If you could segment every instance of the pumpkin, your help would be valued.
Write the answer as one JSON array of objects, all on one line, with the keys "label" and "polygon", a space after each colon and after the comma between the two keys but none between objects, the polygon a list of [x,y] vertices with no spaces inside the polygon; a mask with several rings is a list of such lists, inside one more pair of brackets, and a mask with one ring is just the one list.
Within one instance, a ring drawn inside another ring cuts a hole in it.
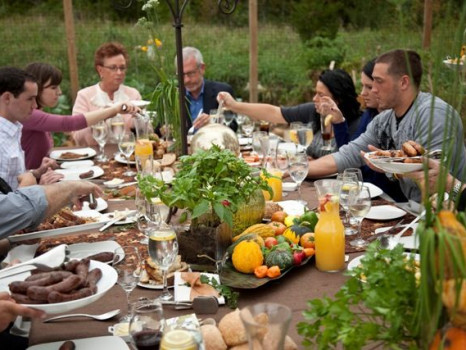
[{"label": "pumpkin", "polygon": [[301,236],[308,232],[311,232],[310,228],[305,226],[299,225],[291,225],[293,226],[287,228],[283,234],[283,235],[295,244],[299,244]]},{"label": "pumpkin", "polygon": [[232,261],[233,265],[237,271],[244,273],[249,274],[253,273],[255,268],[263,264],[263,256],[260,245],[252,240],[243,240],[234,248],[232,256]]},{"label": "pumpkin", "polygon": [[237,240],[241,237],[248,234],[253,233],[257,234],[263,238],[272,237],[276,236],[275,235],[275,229],[270,226],[266,224],[256,224],[249,227],[240,234],[240,235],[236,236],[232,239],[234,243]]},{"label": "pumpkin", "polygon": [[228,247],[227,252],[230,256],[232,254],[236,246],[241,242],[245,240],[251,240],[257,243],[261,247],[263,247],[265,244],[264,239],[260,236],[254,233],[250,233],[252,234],[249,234],[242,236],[232,244]]},{"label": "pumpkin", "polygon": [[[464,279],[461,285],[457,286],[455,279],[448,279],[443,282],[443,287],[442,300],[444,305],[447,309],[451,319],[451,323],[455,326],[466,330],[466,282]],[[456,305],[458,293],[459,291],[458,305]],[[457,287],[460,289],[457,292]]]},{"label": "pumpkin", "polygon": [[278,247],[267,254],[265,263],[268,267],[277,266],[282,270],[287,269],[287,268],[292,266],[293,264],[293,256],[290,249],[285,247]]},{"label": "pumpkin", "polygon": [[265,202],[264,197],[261,190],[259,189],[252,194],[249,200],[246,204],[240,204],[238,210],[233,216],[233,238],[241,233],[247,228],[255,224],[260,223],[263,217],[265,206]]},{"label": "pumpkin", "polygon": [[459,328],[448,328],[444,334],[441,334],[444,332],[438,331],[436,334],[433,341],[430,346],[430,350],[437,350],[441,349],[450,350],[462,350],[466,349],[466,331]]}]

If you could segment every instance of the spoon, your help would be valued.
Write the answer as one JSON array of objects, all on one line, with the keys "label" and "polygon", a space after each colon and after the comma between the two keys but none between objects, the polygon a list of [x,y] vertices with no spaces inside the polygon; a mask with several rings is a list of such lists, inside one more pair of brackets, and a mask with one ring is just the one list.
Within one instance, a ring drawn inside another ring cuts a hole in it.
[{"label": "spoon", "polygon": [[70,314],[58,316],[50,318],[47,319],[42,322],[47,322],[54,321],[59,319],[79,317],[88,317],[97,320],[106,320],[111,318],[119,314],[120,313],[120,309],[116,309],[99,315],[83,314]]}]

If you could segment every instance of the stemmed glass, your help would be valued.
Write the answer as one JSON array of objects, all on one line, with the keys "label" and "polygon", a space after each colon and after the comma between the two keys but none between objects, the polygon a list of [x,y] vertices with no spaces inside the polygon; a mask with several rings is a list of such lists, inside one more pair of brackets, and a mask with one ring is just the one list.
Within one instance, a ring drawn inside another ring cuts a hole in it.
[{"label": "stemmed glass", "polygon": [[171,300],[174,296],[169,292],[167,284],[167,276],[168,270],[175,260],[178,253],[178,245],[176,233],[172,227],[163,223],[158,229],[150,230],[149,235],[149,241],[148,248],[149,254],[153,261],[159,268],[162,272],[163,280],[163,291],[159,298],[159,299],[164,301]]},{"label": "stemmed glass", "polygon": [[[110,119],[111,130],[114,137],[117,143],[118,145],[125,131],[124,122],[123,118],[120,113],[116,115],[116,116]],[[114,156],[118,156],[118,152],[115,152]]]},{"label": "stemmed glass", "polygon": [[136,247],[132,246],[121,246],[114,251],[114,257],[112,263],[112,265],[115,269],[118,275],[117,283],[122,287],[126,294],[128,309],[127,315],[126,315],[119,320],[122,322],[129,322],[131,318],[129,298],[131,293],[134,289],[139,281],[140,259],[139,253]]},{"label": "stemmed glass", "polygon": [[137,223],[138,229],[146,236],[139,242],[142,244],[149,244],[149,239],[148,239],[150,231],[154,230],[159,228],[161,224],[161,217],[159,209],[157,203],[154,201],[148,201],[144,196],[138,188],[136,191],[135,203],[137,211]]},{"label": "stemmed glass", "polygon": [[225,123],[226,126],[230,127],[231,123],[232,123],[236,116],[237,115],[233,112],[229,110],[225,110],[223,114]]},{"label": "stemmed glass", "polygon": [[309,123],[309,124],[300,128],[296,129],[298,143],[303,147],[305,153],[308,147],[311,143],[313,139],[314,135],[313,130],[312,123]]},{"label": "stemmed glass", "polygon": [[136,172],[132,171],[130,167],[130,158],[135,148],[135,137],[133,133],[128,131],[123,133],[119,140],[118,145],[120,152],[125,156],[127,164],[127,171],[122,174],[124,176],[135,176]]},{"label": "stemmed glass", "polygon": [[262,149],[261,140],[262,138],[267,136],[267,133],[263,131],[254,131],[252,135],[252,145],[253,151],[259,155],[263,155],[262,153]]},{"label": "stemmed glass", "polygon": [[361,231],[362,221],[369,211],[371,207],[371,198],[369,189],[365,186],[358,188],[352,188],[349,192],[348,198],[349,202],[349,209],[351,213],[356,219],[358,222],[358,232],[359,236],[357,239],[350,241],[350,245],[356,247],[361,248],[366,246],[369,243],[361,237]]},{"label": "stemmed glass", "polygon": [[359,188],[360,185],[357,177],[355,173],[344,174],[338,174],[337,179],[341,181],[342,185],[340,189],[340,204],[344,210],[346,218],[345,223],[349,226],[345,226],[345,234],[347,236],[356,234],[358,232],[353,228],[351,227],[350,220],[351,214],[349,208],[349,194],[350,190],[355,188]]},{"label": "stemmed glass", "polygon": [[[237,114],[236,117],[236,119],[238,126],[237,132],[239,136],[242,130],[244,133],[242,126],[246,120],[246,119],[250,119],[245,115],[241,114]],[[250,133],[252,134],[253,128],[252,128]]]},{"label": "stemmed glass", "polygon": [[132,316],[129,325],[129,332],[135,345],[138,350],[151,349],[158,349],[162,336],[162,328],[164,321],[162,304],[158,301],[145,299],[147,300],[141,300],[133,304]]},{"label": "stemmed glass", "polygon": [[92,129],[92,134],[94,138],[99,145],[100,150],[100,154],[96,157],[96,160],[103,162],[108,161],[108,157],[105,155],[104,150],[104,146],[105,146],[108,133],[108,129],[107,125],[105,121],[101,121],[91,127]]},{"label": "stemmed glass", "polygon": [[289,155],[289,171],[290,175],[293,180],[297,185],[298,193],[298,202],[304,205],[308,204],[302,199],[301,192],[301,184],[307,176],[308,172],[308,161],[307,154],[298,153],[293,155]]},{"label": "stemmed glass", "polygon": [[251,142],[252,144],[252,137],[254,129],[255,126],[253,121],[249,118],[248,117],[244,117],[244,119],[241,125],[242,132],[243,132],[246,137],[251,139],[250,143]]}]

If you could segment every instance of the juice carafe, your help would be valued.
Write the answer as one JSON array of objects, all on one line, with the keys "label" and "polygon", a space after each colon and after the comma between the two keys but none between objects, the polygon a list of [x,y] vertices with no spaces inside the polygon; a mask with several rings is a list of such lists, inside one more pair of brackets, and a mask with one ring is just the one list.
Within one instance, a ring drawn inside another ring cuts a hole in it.
[{"label": "juice carafe", "polygon": [[275,202],[282,200],[282,178],[283,174],[276,164],[276,160],[277,148],[279,140],[275,135],[269,135],[261,138],[260,141],[264,156],[264,167],[269,174],[269,176],[267,179],[268,185],[272,188],[273,192],[273,196],[271,199],[268,191],[263,191],[265,200],[271,200]]},{"label": "juice carafe", "polygon": [[134,119],[134,121],[137,137],[135,145],[135,154],[138,171],[143,171],[148,161],[152,162],[153,153],[153,149],[151,141],[149,139],[149,134],[150,118],[140,114]]},{"label": "juice carafe", "polygon": [[[275,202],[283,200],[282,199],[282,171],[276,168],[271,168],[271,167],[266,169],[269,174],[269,178],[267,178],[267,182],[270,187],[271,187],[273,191],[273,195],[272,199],[268,191],[263,191],[264,197],[266,201],[271,200]],[[264,177],[263,172],[260,176]]]},{"label": "juice carafe", "polygon": [[341,271],[345,265],[345,241],[344,228],[339,215],[339,189],[341,182],[337,180],[326,179],[328,180],[318,180],[313,184],[316,186],[319,200],[319,209],[320,213],[319,220],[315,228],[315,246],[316,266],[320,271],[331,272]]}]

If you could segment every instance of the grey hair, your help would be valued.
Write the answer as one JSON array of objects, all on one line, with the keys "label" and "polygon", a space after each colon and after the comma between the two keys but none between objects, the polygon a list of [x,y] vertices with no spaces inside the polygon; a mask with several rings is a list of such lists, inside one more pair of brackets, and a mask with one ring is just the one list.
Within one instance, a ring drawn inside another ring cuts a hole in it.
[{"label": "grey hair", "polygon": [[[184,47],[182,51],[183,59],[183,61],[185,61],[189,58],[194,57],[198,66],[202,64],[204,64],[203,57],[201,53],[197,48],[191,47],[187,46],[189,47]],[[176,65],[176,56],[175,58],[175,67]]]}]

